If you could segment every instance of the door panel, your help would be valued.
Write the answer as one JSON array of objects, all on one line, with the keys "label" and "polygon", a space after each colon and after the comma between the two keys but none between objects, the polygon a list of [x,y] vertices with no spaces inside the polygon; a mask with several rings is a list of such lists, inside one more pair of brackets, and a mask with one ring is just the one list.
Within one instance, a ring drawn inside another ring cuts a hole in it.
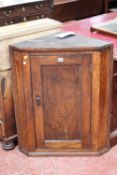
[{"label": "door panel", "polygon": [[81,123],[80,115],[81,111],[81,107],[80,86],[80,81],[81,76],[79,76],[80,74],[80,66],[76,65],[63,65],[65,66],[60,65],[56,65],[54,66],[42,66],[42,84],[44,104],[43,108],[44,112],[44,117],[45,135],[45,139],[49,140],[54,139],[66,140],[77,139],[81,137],[80,129]]},{"label": "door panel", "polygon": [[[64,57],[64,62],[58,62],[57,56],[51,57],[43,57],[38,58],[33,56],[31,59],[32,83],[34,107],[35,119],[36,132],[37,148],[45,147],[46,148],[89,148],[90,146],[91,131],[90,128],[90,109],[91,103],[90,105],[91,91],[91,74],[90,72],[91,56],[87,54],[88,55],[80,55],[80,57],[73,56],[69,57]],[[85,80],[85,82],[81,80]]]}]

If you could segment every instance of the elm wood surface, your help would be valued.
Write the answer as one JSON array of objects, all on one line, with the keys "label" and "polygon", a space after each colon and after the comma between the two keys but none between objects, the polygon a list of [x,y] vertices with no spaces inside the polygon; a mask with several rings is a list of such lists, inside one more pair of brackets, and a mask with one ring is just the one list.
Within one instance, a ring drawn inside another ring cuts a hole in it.
[{"label": "elm wood surface", "polygon": [[66,21],[74,19],[78,19],[91,16],[100,14],[105,12],[105,7],[106,9],[105,5],[106,5],[104,0],[96,0],[98,1],[90,0],[91,1],[87,0],[70,0],[72,1],[68,0],[54,0],[54,6],[53,15],[54,19],[56,19],[60,21]]},{"label": "elm wood surface", "polygon": [[80,34],[87,36],[93,37],[94,38],[98,38],[103,40],[112,42],[114,47],[113,48],[113,77],[112,94],[112,109],[111,116],[110,121],[111,119],[110,125],[110,129],[111,131],[110,136],[111,146],[113,146],[117,144],[117,39],[115,37],[105,34],[100,33],[93,31],[90,30],[91,26],[91,25],[103,23],[101,22],[107,22],[112,19],[117,18],[117,12],[114,13],[110,13],[102,15],[97,16],[95,17],[87,18],[82,20],[76,21],[70,21],[66,23],[64,23],[63,28],[64,31],[73,31]]},{"label": "elm wood surface", "polygon": [[52,0],[39,0],[41,1],[37,1],[26,3],[25,2],[21,4],[5,6],[6,7],[2,6],[0,9],[0,26],[8,25],[16,23],[23,22],[31,20],[40,19],[48,17],[48,18],[52,18],[52,14],[53,2]]},{"label": "elm wood surface", "polygon": [[32,40],[20,43],[10,47],[11,60],[12,66],[13,90],[14,94],[16,121],[18,133],[19,147],[21,151],[30,156],[59,155],[97,155],[103,153],[109,149],[109,129],[110,107],[110,101],[112,66],[112,44],[98,40],[92,39],[78,35],[63,39],[58,39],[53,36]]}]

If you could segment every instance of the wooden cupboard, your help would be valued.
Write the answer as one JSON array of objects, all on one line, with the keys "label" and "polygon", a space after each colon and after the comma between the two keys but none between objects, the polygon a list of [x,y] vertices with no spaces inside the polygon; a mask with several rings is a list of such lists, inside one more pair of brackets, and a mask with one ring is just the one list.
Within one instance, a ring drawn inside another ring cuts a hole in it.
[{"label": "wooden cupboard", "polygon": [[92,0],[88,1],[90,0],[55,0],[53,1],[54,5],[53,14],[54,19],[56,19],[62,21],[66,21],[70,20],[79,19],[92,16],[94,15],[98,15],[106,12],[107,6],[107,0],[95,0],[97,1]]},{"label": "wooden cupboard", "polygon": [[63,39],[59,39],[54,36],[45,37],[40,39],[31,40],[14,45],[10,47],[11,62],[12,66],[13,89],[16,120],[18,135],[19,147],[21,151],[30,156],[57,155],[97,155],[103,153],[109,149],[109,145],[110,139],[109,140],[110,114],[111,85],[112,73],[112,45],[109,43],[94,39],[93,39],[78,35]]}]

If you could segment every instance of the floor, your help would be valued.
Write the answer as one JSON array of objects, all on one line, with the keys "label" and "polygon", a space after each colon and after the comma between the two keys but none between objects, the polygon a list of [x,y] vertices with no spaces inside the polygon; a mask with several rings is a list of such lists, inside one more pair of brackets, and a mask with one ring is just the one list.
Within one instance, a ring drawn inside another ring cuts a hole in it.
[{"label": "floor", "polygon": [[101,156],[95,157],[28,157],[19,151],[18,146],[15,149],[11,151],[5,151],[1,148],[1,144],[0,146],[0,175],[117,175],[117,146],[115,146],[108,152]]}]

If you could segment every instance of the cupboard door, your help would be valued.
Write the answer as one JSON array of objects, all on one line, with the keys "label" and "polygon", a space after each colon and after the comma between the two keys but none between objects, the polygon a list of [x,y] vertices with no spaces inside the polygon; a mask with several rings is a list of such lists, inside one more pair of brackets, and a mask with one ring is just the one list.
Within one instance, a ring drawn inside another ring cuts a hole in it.
[{"label": "cupboard door", "polygon": [[91,74],[90,70],[91,60],[91,55],[77,55],[72,56],[64,57],[60,55],[60,57],[56,56],[33,56],[31,59],[32,86],[33,92],[34,112],[34,116],[36,132],[36,138],[37,148],[90,148],[91,136],[90,116],[91,104],[90,105],[91,97]]}]

